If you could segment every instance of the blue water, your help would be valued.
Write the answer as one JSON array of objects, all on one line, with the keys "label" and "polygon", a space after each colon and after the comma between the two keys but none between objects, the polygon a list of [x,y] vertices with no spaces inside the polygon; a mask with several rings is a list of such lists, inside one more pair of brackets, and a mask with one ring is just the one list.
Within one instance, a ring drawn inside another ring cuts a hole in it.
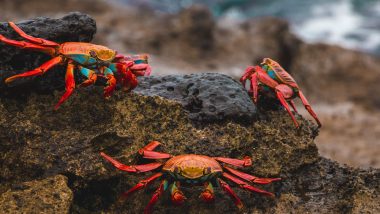
[{"label": "blue water", "polygon": [[139,5],[144,5],[161,12],[168,13],[173,13],[190,6],[195,3],[207,5],[217,18],[225,18],[241,20],[253,17],[274,16],[288,20],[291,24],[292,30],[295,33],[306,41],[311,43],[320,42],[339,45],[344,47],[377,54],[380,54],[380,0],[119,0],[128,4]]}]

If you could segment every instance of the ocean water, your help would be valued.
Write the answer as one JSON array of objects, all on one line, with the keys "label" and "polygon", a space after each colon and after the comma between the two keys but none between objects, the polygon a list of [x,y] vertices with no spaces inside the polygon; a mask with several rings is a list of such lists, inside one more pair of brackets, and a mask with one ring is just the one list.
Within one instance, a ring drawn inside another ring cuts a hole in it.
[{"label": "ocean water", "polygon": [[217,18],[224,18],[242,20],[253,17],[274,16],[288,20],[291,24],[293,32],[306,41],[312,43],[320,42],[339,45],[348,48],[380,55],[380,0],[118,0],[128,4],[143,5],[164,13],[174,13],[195,3],[207,5]]}]

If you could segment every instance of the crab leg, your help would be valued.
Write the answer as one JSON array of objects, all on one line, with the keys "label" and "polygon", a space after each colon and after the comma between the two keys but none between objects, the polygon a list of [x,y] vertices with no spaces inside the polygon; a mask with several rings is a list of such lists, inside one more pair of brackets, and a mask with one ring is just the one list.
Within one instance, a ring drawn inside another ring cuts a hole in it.
[{"label": "crab leg", "polygon": [[62,96],[59,101],[55,106],[55,110],[57,110],[62,103],[70,97],[73,92],[75,88],[74,70],[74,65],[71,60],[67,65],[67,69],[65,79],[66,86],[65,87],[66,91],[65,92]]},{"label": "crab leg", "polygon": [[9,39],[0,34],[0,41],[1,41],[9,45],[10,45],[24,49],[29,49],[44,52],[49,54],[52,55],[56,52],[54,48],[48,47],[46,47],[39,45],[23,41],[18,41]]},{"label": "crab leg", "polygon": [[160,145],[160,142],[156,141],[153,141],[138,151],[141,156],[142,154],[143,158],[150,159],[163,159],[170,158],[171,156],[170,154],[157,152],[153,151],[156,147]]},{"label": "crab leg", "polygon": [[240,209],[243,208],[243,205],[240,199],[232,189],[226,182],[219,178],[218,181],[223,190],[227,193],[234,202],[236,206]]},{"label": "crab leg", "polygon": [[277,97],[278,98],[280,102],[287,111],[288,113],[291,117],[297,128],[299,127],[299,125],[295,118],[295,117],[291,111],[291,110],[288,104],[285,99],[284,95],[283,94],[280,90],[276,89],[276,93]]},{"label": "crab leg", "polygon": [[174,182],[172,185],[171,190],[170,188],[171,195],[171,199],[174,204],[179,205],[183,204],[183,203],[186,198],[183,193],[183,192],[179,190],[180,183],[178,182]]},{"label": "crab leg", "polygon": [[256,192],[262,194],[272,197],[274,197],[274,194],[270,192],[268,192],[252,186],[245,182],[229,174],[224,172],[222,175],[229,180],[239,185],[240,188],[248,190],[252,192]]},{"label": "crab leg", "polygon": [[135,64],[130,67],[130,68],[135,75],[140,76],[149,76],[151,73],[151,68],[149,64],[141,63],[143,64]]},{"label": "crab leg", "polygon": [[124,73],[123,74],[122,81],[124,90],[127,91],[133,90],[138,84],[138,81],[135,74],[134,75],[130,69],[129,69]]},{"label": "crab leg", "polygon": [[230,158],[220,157],[214,157],[215,160],[232,165],[234,166],[241,167],[251,166],[252,165],[252,161],[250,157],[247,156],[242,159],[244,160]]},{"label": "crab leg", "polygon": [[158,168],[163,165],[162,164],[157,162],[153,163],[146,164],[142,165],[130,165],[132,166],[125,165],[121,163],[114,159],[102,152],[99,154],[104,157],[107,161],[111,162],[114,166],[120,170],[129,172],[133,172],[137,173],[150,171]]},{"label": "crab leg", "polygon": [[299,91],[298,93],[301,100],[306,109],[309,113],[316,121],[318,125],[318,127],[321,127],[322,126],[320,121],[319,120],[317,116],[313,110],[311,106],[304,95],[303,95],[302,91]]},{"label": "crab leg", "polygon": [[151,184],[152,182],[159,178],[164,174],[160,173],[157,173],[152,176],[146,179],[139,181],[138,184],[137,184],[126,192],[123,193],[123,196],[126,197],[130,196],[134,192],[144,188]]},{"label": "crab leg", "polygon": [[29,71],[19,74],[12,76],[6,79],[5,82],[7,84],[15,80],[16,79],[24,77],[35,76],[41,75],[43,74],[54,66],[62,62],[62,58],[60,56],[58,57],[52,58],[52,59],[46,62],[39,67],[33,70]]},{"label": "crab leg", "polygon": [[245,173],[229,167],[225,166],[224,168],[228,170],[228,171],[236,176],[237,176],[243,179],[254,183],[263,184],[268,184],[274,181],[277,181],[282,179],[280,178],[261,178],[248,174]]},{"label": "crab leg", "polygon": [[52,41],[46,40],[41,38],[37,38],[29,35],[27,34],[23,31],[16,25],[12,22],[9,22],[9,25],[22,37],[32,42],[39,44],[39,45],[48,46],[56,47],[60,45],[59,44]]},{"label": "crab leg", "polygon": [[213,186],[210,182],[206,182],[205,185],[205,190],[201,193],[200,198],[202,198],[202,200],[206,202],[210,202],[214,201],[215,197],[214,194],[214,190]]},{"label": "crab leg", "polygon": [[298,113],[298,112],[296,108],[295,104],[293,100],[289,100],[289,102],[295,112]]},{"label": "crab leg", "polygon": [[155,205],[159,198],[162,194],[167,188],[168,184],[168,182],[167,180],[163,180],[158,188],[155,192],[145,209],[144,212],[144,214],[150,214],[152,211],[153,206]]},{"label": "crab leg", "polygon": [[247,79],[249,79],[252,74],[252,72],[255,72],[254,66],[250,66],[246,68],[244,73],[242,77],[241,76],[240,81],[243,85],[245,88],[245,83]]},{"label": "crab leg", "polygon": [[250,85],[253,95],[253,102],[256,103],[257,103],[258,99],[258,78],[256,73],[254,73],[251,78],[251,87]]},{"label": "crab leg", "polygon": [[91,70],[81,66],[79,66],[79,67],[81,74],[87,77],[87,80],[83,81],[80,85],[80,87],[85,87],[95,84],[96,80],[97,80],[97,76],[95,72],[96,71]]}]

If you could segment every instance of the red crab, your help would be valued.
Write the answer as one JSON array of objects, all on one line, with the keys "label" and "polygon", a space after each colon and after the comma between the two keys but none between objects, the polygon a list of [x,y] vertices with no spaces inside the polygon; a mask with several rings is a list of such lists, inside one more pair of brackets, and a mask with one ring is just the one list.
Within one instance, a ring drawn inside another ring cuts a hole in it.
[{"label": "red crab", "polygon": [[261,66],[249,66],[245,71],[243,75],[240,80],[244,87],[245,87],[247,79],[250,81],[250,85],[249,92],[253,94],[253,101],[256,105],[260,94],[271,96],[275,95],[287,111],[291,117],[297,128],[299,125],[289,107],[288,101],[297,114],[297,110],[293,101],[294,98],[299,97],[306,109],[310,114],[316,121],[319,127],[321,127],[321,123],[306,98],[303,94],[298,85],[290,74],[285,71],[278,63],[273,60],[269,58],[264,58]]},{"label": "red crab", "polygon": [[[144,188],[157,179],[161,178],[161,183],[148,204],[145,209],[145,213],[151,213],[153,206],[158,200],[163,193],[170,185],[171,199],[174,204],[182,204],[186,198],[180,188],[181,184],[186,185],[204,185],[205,188],[200,197],[203,201],[208,202],[214,201],[214,186],[220,186],[231,198],[239,209],[243,207],[242,202],[226,182],[222,180],[222,177],[236,184],[241,188],[252,192],[256,192],[268,196],[274,196],[274,194],[249,185],[246,181],[259,184],[268,184],[274,181],[280,180],[280,178],[259,178],[245,173],[224,165],[225,164],[231,165],[237,167],[244,167],[251,166],[252,162],[250,158],[246,156],[243,160],[221,157],[211,157],[202,155],[190,154],[175,156],[169,154],[152,151],[161,144],[157,141],[153,141],[139,151],[139,154],[146,159],[169,159],[164,164],[156,161],[148,164],[140,165],[125,165],[110,157],[102,152],[100,154],[108,161],[113,164],[116,168],[127,172],[138,173],[150,171],[161,168],[159,172],[148,178],[141,181],[125,193],[124,196],[128,196],[132,193],[136,191]],[[222,166],[219,162],[224,163]]]},{"label": "red crab", "polygon": [[0,34],[0,41],[10,45],[26,49],[40,51],[51,55],[53,58],[46,62],[36,69],[12,76],[4,80],[7,84],[19,78],[42,75],[57,64],[67,64],[67,68],[65,80],[66,84],[66,91],[54,108],[56,109],[72,94],[75,87],[74,73],[75,67],[79,70],[81,74],[87,78],[80,86],[85,87],[94,84],[98,77],[105,78],[107,81],[103,96],[108,97],[112,95],[117,83],[120,83],[126,91],[134,89],[137,85],[137,76],[150,75],[151,68],[148,64],[148,55],[139,55],[129,56],[117,55],[117,52],[104,46],[80,42],[67,42],[60,44],[45,39],[32,37],[23,31],[12,22],[8,23],[18,34],[30,42],[12,40],[7,38]]}]

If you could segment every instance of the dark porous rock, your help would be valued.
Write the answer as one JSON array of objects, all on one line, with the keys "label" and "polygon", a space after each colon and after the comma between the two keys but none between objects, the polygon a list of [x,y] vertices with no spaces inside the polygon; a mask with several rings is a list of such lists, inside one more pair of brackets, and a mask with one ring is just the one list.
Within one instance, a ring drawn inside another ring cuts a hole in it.
[{"label": "dark porous rock", "polygon": [[73,194],[68,186],[66,177],[62,175],[57,175],[52,177],[48,177],[44,179],[27,182],[12,186],[12,188],[0,195],[0,209],[1,213],[68,213],[73,199]]},{"label": "dark porous rock", "polygon": [[240,83],[225,75],[214,73],[198,73],[200,74],[180,75],[157,76],[145,77],[135,91],[136,93],[146,95],[157,95],[169,99],[177,101],[183,105],[186,110],[188,110],[190,119],[194,121],[219,121],[227,119],[233,119],[247,121],[251,121],[256,114],[256,108],[246,91]]},{"label": "dark porous rock", "polygon": [[[18,84],[27,82],[27,85],[24,84],[21,90],[20,87],[9,87],[5,85],[4,81],[7,77],[34,69],[52,58],[48,55],[37,51],[27,50],[5,44],[0,41],[0,89],[2,94],[9,90],[16,90],[20,91],[24,90],[29,91],[32,89],[36,91],[44,91],[46,92],[50,90],[64,87],[65,66],[61,66],[59,65],[45,73],[44,75],[36,78],[36,81],[30,82],[30,78],[22,79],[15,81],[11,86],[20,85]],[[43,17],[17,23],[15,24],[28,34],[35,37],[42,38],[61,43],[70,41],[75,42],[87,42],[91,41],[96,31],[96,23],[90,16],[77,12],[75,12],[58,19],[54,19]],[[21,37],[6,23],[0,23],[0,34],[7,38],[20,41],[21,40],[26,40]]]}]

